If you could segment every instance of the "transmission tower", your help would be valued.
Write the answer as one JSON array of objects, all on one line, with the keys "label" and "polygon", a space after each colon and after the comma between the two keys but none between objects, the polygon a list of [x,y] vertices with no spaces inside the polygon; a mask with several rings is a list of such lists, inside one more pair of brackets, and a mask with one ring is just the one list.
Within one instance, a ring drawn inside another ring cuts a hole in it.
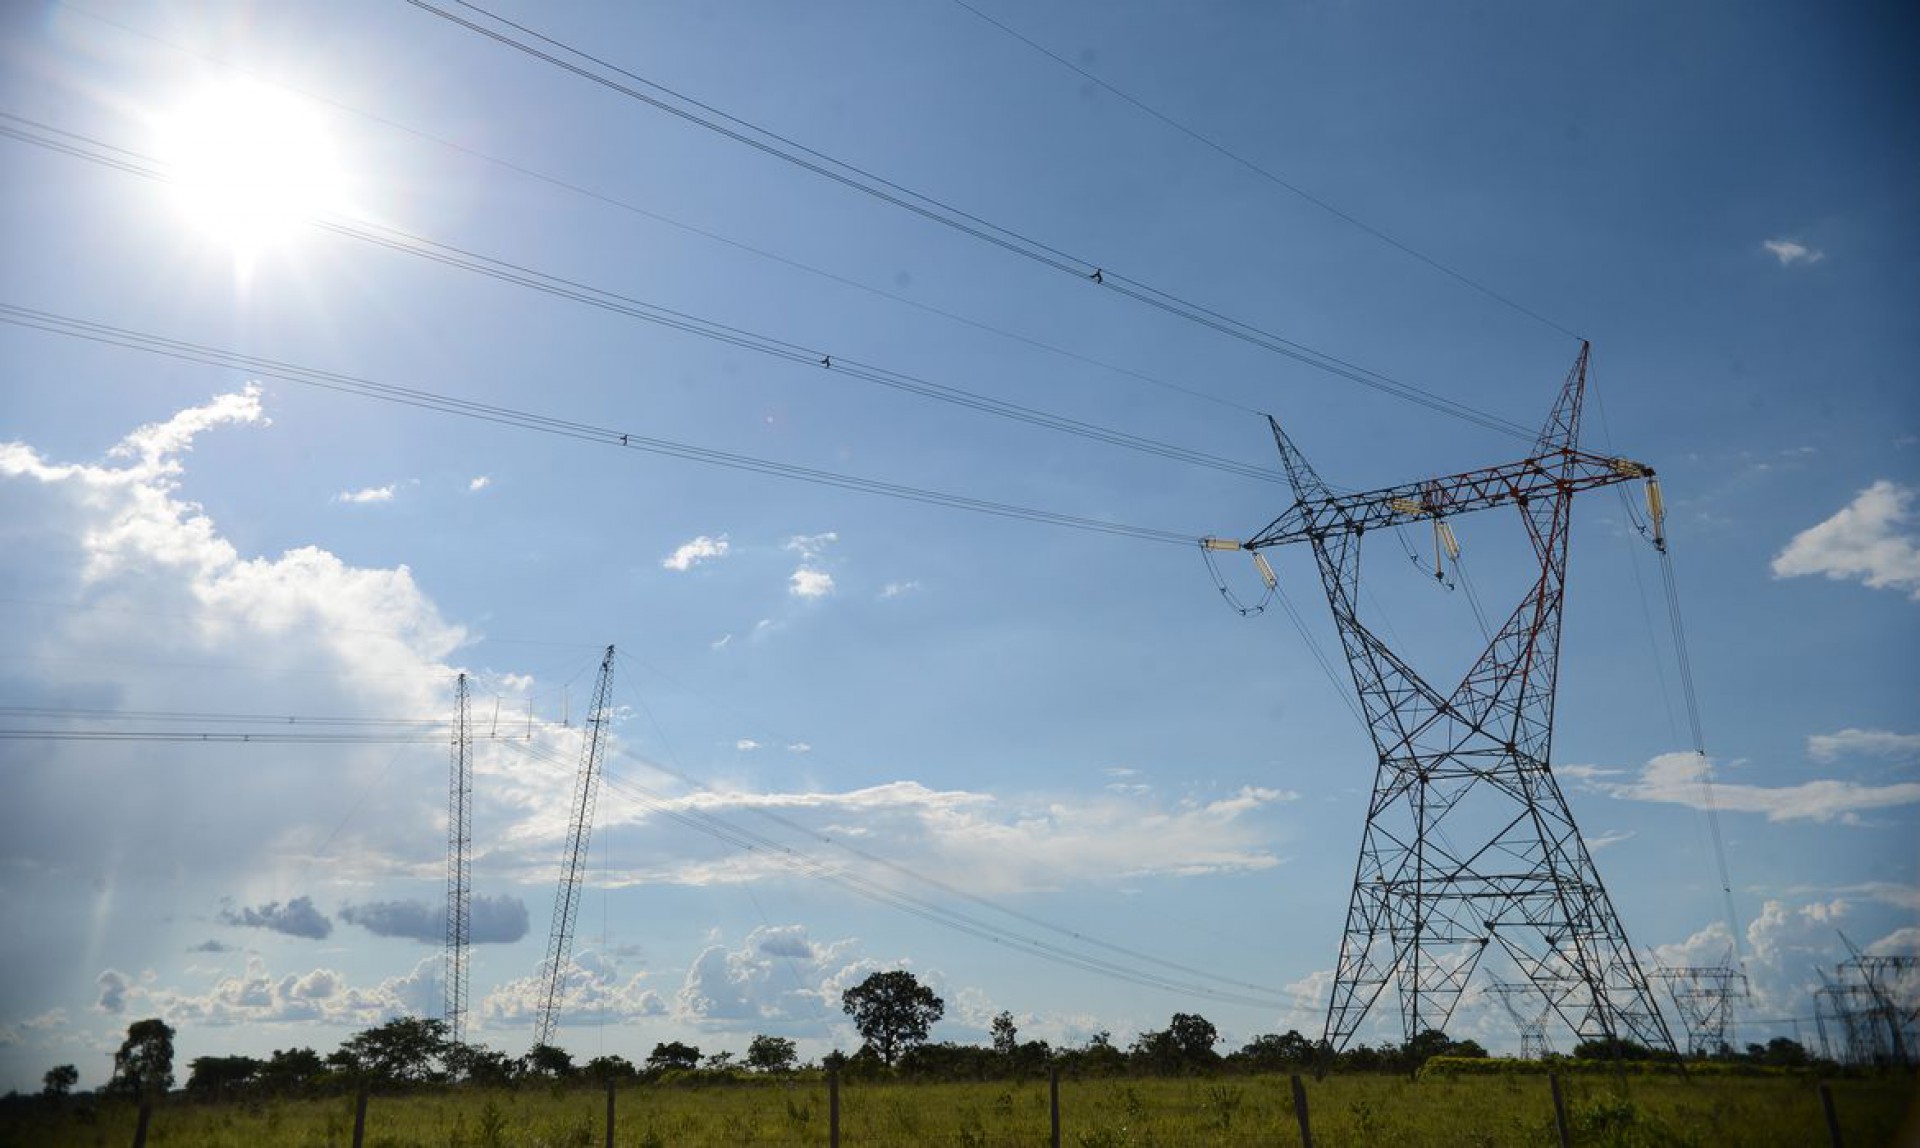
[{"label": "transmission tower", "polygon": [[470,865],[472,777],[472,741],[468,677],[463,671],[458,677],[456,715],[452,739],[448,826],[447,891],[444,966],[444,1019],[453,1042],[464,1042],[469,977],[468,956],[471,916]]},{"label": "transmission tower", "polygon": [[1867,955],[1841,932],[1840,937],[1852,956],[1836,969],[1841,984],[1864,987],[1865,992],[1856,994],[1865,1006],[1859,1011],[1863,1022],[1873,1033],[1872,1042],[1878,1050],[1883,1039],[1887,1060],[1903,1066],[1911,1063],[1915,1047],[1916,1022],[1920,1022],[1920,1010],[1912,999],[1920,979],[1920,958],[1912,955]]},{"label": "transmission tower", "polygon": [[[1503,950],[1558,1017],[1583,1039],[1631,1040],[1672,1054],[1674,1043],[1549,764],[1571,503],[1576,493],[1636,479],[1648,480],[1650,507],[1659,513],[1651,467],[1584,451],[1577,445],[1589,350],[1585,344],[1531,453],[1521,461],[1358,494],[1333,494],[1273,419],[1268,420],[1296,497],[1292,506],[1245,544],[1208,538],[1206,550],[1250,549],[1265,574],[1262,549],[1306,541],[1313,551],[1378,757],[1324,1037],[1330,1049],[1344,1048],[1389,982],[1397,986],[1406,1038],[1446,1024],[1476,968],[1489,950]],[[1365,624],[1358,613],[1361,541],[1368,531],[1502,507],[1516,508],[1538,562],[1537,579],[1458,685],[1447,693],[1429,683]]]},{"label": "transmission tower", "polygon": [[1546,1036],[1545,1023],[1551,1013],[1551,1009],[1541,991],[1531,983],[1518,983],[1508,982],[1489,985],[1487,991],[1499,999],[1519,1030],[1521,1041],[1521,1056],[1525,1059],[1542,1059],[1553,1051]]},{"label": "transmission tower", "polygon": [[571,962],[574,928],[578,910],[580,878],[591,830],[603,738],[609,717],[609,699],[614,652],[611,644],[605,652],[585,722],[586,735],[574,792],[573,813],[562,861],[562,877],[554,908],[549,946],[544,968],[548,976],[548,984],[536,1025],[535,1045],[550,1044],[562,998],[566,972]]},{"label": "transmission tower", "polygon": [[1663,981],[1686,1030],[1689,1052],[1696,1056],[1711,1056],[1731,1048],[1733,1001],[1746,996],[1746,979],[1742,973],[1729,966],[1660,967],[1652,974]]}]

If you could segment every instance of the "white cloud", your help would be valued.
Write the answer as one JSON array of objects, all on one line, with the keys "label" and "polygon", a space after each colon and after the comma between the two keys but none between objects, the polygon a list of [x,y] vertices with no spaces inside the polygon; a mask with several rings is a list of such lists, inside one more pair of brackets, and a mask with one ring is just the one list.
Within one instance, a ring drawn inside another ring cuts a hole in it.
[{"label": "white cloud", "polygon": [[1887,731],[1848,728],[1832,734],[1814,735],[1808,738],[1808,754],[1817,760],[1831,762],[1843,756],[1862,755],[1887,756],[1905,756],[1920,753],[1920,734],[1900,734]]},{"label": "white cloud", "polygon": [[435,1015],[443,1002],[440,954],[423,957],[408,974],[384,979],[370,988],[354,988],[338,971],[318,967],[303,974],[272,975],[262,957],[249,957],[243,973],[220,977],[203,993],[162,986],[149,972],[136,982],[110,969],[100,975],[102,1011],[158,1016],[177,1027],[249,1026],[274,1023],[312,1021],[357,1027],[379,1024],[398,1015]]},{"label": "white cloud", "polygon": [[[576,954],[563,976],[556,1012],[560,1025],[593,1025],[628,1022],[666,1015],[669,1006],[659,992],[647,986],[648,975],[644,971],[624,977],[618,960],[611,953],[590,951]],[[477,1011],[488,1026],[530,1027],[541,1013],[547,996],[548,978],[543,975],[532,975],[503,982],[485,995]]]},{"label": "white cloud", "polygon": [[1783,239],[1768,239],[1763,242],[1762,247],[1777,259],[1781,267],[1817,263],[1825,258],[1825,252],[1807,246],[1796,241]]},{"label": "white cloud", "polygon": [[751,739],[743,738],[736,741],[735,746],[736,751],[749,752],[757,750],[762,747],[760,743]]},{"label": "white cloud", "polygon": [[385,486],[364,488],[356,491],[344,491],[335,495],[332,500],[337,503],[358,504],[379,503],[392,501],[395,495],[396,487],[393,483]]},{"label": "white cloud", "polygon": [[891,599],[919,590],[920,584],[916,581],[905,581],[903,582],[890,582],[883,587],[880,595],[881,599]]},{"label": "white cloud", "polygon": [[872,965],[853,956],[858,944],[850,939],[823,944],[811,941],[802,925],[766,926],[752,931],[738,950],[716,944],[706,948],[689,967],[674,1001],[674,1014],[683,1021],[720,1027],[777,1023],[785,1027],[812,1021],[825,1028],[822,1018],[839,1014],[839,991]]},{"label": "white cloud", "polygon": [[700,563],[719,560],[727,556],[730,550],[730,542],[725,534],[717,538],[701,535],[675,549],[673,553],[661,561],[662,568],[683,572]]},{"label": "white cloud", "polygon": [[1912,519],[1913,490],[1882,479],[1861,492],[1852,503],[1824,521],[1797,534],[1772,561],[1772,572],[1779,578],[1821,574],[1833,579],[1858,579],[1870,588],[1903,590],[1920,602],[1920,542],[1911,531],[1899,529]]},{"label": "white cloud", "polygon": [[809,598],[818,598],[830,595],[834,589],[834,579],[826,572],[813,567],[803,566],[793,570],[789,580],[789,592],[796,597]]},{"label": "white cloud", "polygon": [[490,477],[485,475],[479,475],[470,480],[468,488],[470,492],[477,492],[485,489],[491,485],[492,481]]},{"label": "white cloud", "polygon": [[838,541],[837,532],[825,532],[817,534],[792,536],[784,545],[784,549],[798,553],[802,556],[803,561],[810,562],[820,557],[826,547]]},{"label": "white cloud", "polygon": [[1834,779],[1820,779],[1787,786],[1769,787],[1719,782],[1709,783],[1709,764],[1695,753],[1669,753],[1648,761],[1635,782],[1599,784],[1599,788],[1617,798],[1678,804],[1701,810],[1710,806],[1724,811],[1763,813],[1771,821],[1808,820],[1853,822],[1860,811],[1920,803],[1920,783],[1899,783],[1875,786]]},{"label": "white cloud", "polygon": [[794,742],[786,745],[786,748],[789,752],[797,754],[803,754],[811,752],[812,746],[804,742]]}]

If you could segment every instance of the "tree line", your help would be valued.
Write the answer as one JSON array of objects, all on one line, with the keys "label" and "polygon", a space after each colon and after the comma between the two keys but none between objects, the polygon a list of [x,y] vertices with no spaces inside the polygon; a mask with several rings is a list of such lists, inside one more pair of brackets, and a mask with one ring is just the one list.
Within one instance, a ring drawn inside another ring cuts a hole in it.
[{"label": "tree line", "polygon": [[[1041,1076],[1056,1071],[1069,1076],[1157,1076],[1300,1072],[1306,1069],[1363,1072],[1413,1072],[1433,1056],[1484,1058],[1487,1052],[1473,1040],[1455,1040],[1438,1030],[1425,1030],[1402,1044],[1356,1045],[1338,1053],[1296,1031],[1255,1036],[1238,1050],[1222,1053],[1217,1027],[1198,1014],[1175,1013],[1165,1028],[1141,1033],[1124,1049],[1103,1031],[1076,1047],[1056,1047],[1043,1040],[1022,1041],[1012,1014],[1004,1011],[991,1020],[991,1043],[985,1046],[929,1041],[931,1028],[944,1014],[944,1001],[906,970],[874,973],[842,994],[842,1006],[864,1042],[851,1056],[835,1049],[817,1067],[853,1078],[972,1080]],[[480,1044],[455,1041],[439,1018],[397,1017],[357,1033],[325,1056],[310,1047],[273,1051],[267,1058],[239,1055],[197,1057],[187,1066],[186,1093],[205,1098],[306,1094],[362,1088],[390,1089],[442,1084],[500,1087],[531,1083],[716,1082],[805,1071],[794,1040],[777,1035],[755,1034],[741,1057],[727,1050],[708,1054],[681,1041],[660,1042],[641,1065],[619,1055],[600,1055],[579,1064],[562,1048],[540,1044],[518,1058]],[[126,1096],[160,1095],[175,1088],[173,1028],[155,1017],[130,1024],[105,1093]],[[1790,1066],[1811,1063],[1806,1051],[1793,1041],[1778,1037],[1766,1045],[1749,1045],[1745,1058],[1725,1048],[1719,1057]],[[1655,1054],[1630,1042],[1589,1041],[1574,1049],[1576,1059],[1641,1059]],[[44,1076],[43,1096],[65,1096],[79,1080],[74,1065],[59,1065]]]}]

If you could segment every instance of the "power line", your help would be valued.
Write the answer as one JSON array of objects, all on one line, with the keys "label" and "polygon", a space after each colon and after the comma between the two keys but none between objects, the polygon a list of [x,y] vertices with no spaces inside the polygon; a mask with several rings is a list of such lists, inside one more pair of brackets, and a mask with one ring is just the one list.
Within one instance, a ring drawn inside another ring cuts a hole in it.
[{"label": "power line", "polygon": [[519,410],[292,364],[0,302],[0,321],[68,337],[254,374],[327,390],[607,446],[643,452],[794,481],[1017,520],[1174,545],[1193,545],[1197,539],[1187,534],[970,497],[795,465]]},{"label": "power line", "polygon": [[[1280,481],[1275,471],[999,399],[800,344],[743,329],[395,229],[330,217],[315,217],[308,222],[321,230],[417,257],[796,364],[818,367],[905,393],[1151,455],[1263,481]],[[162,182],[171,182],[165,167],[153,157],[31,119],[0,112],[0,117],[53,136],[0,124],[0,135]]]},{"label": "power line", "polygon": [[1060,55],[964,0],[952,0],[956,5],[1097,86],[1252,173],[1385,244],[1530,319],[1576,340],[1583,339],[1579,334],[1369,224],[1288,179],[1234,151],[1222,143],[1123,90],[1089,70]]},{"label": "power line", "polygon": [[[424,0],[405,0],[409,4],[467,30],[649,106],[876,199],[1049,268],[1100,285],[1173,316],[1319,370],[1445,415],[1531,442],[1535,432],[1509,420],[1331,355],[1108,269],[1106,265],[1071,254],[808,147],[792,139],[732,115],[465,0],[457,0],[460,6],[532,39],[537,44],[474,21]],[[593,64],[590,68],[554,52]]]},{"label": "power line", "polygon": [[94,13],[75,8],[73,12],[171,50],[200,59],[263,84],[285,91],[542,183],[727,247],[1000,337],[1237,412],[1258,415],[1260,410],[1190,386],[1174,382],[1136,368],[1113,363],[915,299],[642,207],[630,201],[467,146],[343,102],[272,80],[239,64]]}]

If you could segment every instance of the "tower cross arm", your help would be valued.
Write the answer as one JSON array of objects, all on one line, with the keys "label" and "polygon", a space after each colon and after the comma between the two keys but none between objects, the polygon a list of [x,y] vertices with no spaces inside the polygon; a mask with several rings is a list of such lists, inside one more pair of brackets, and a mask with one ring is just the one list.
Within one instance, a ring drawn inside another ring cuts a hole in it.
[{"label": "tower cross arm", "polygon": [[1301,494],[1294,505],[1242,545],[1251,550],[1340,534],[1361,534],[1373,528],[1442,518],[1654,476],[1652,467],[1632,460],[1600,455],[1569,447],[1514,462],[1366,492],[1336,495],[1322,491]]}]

